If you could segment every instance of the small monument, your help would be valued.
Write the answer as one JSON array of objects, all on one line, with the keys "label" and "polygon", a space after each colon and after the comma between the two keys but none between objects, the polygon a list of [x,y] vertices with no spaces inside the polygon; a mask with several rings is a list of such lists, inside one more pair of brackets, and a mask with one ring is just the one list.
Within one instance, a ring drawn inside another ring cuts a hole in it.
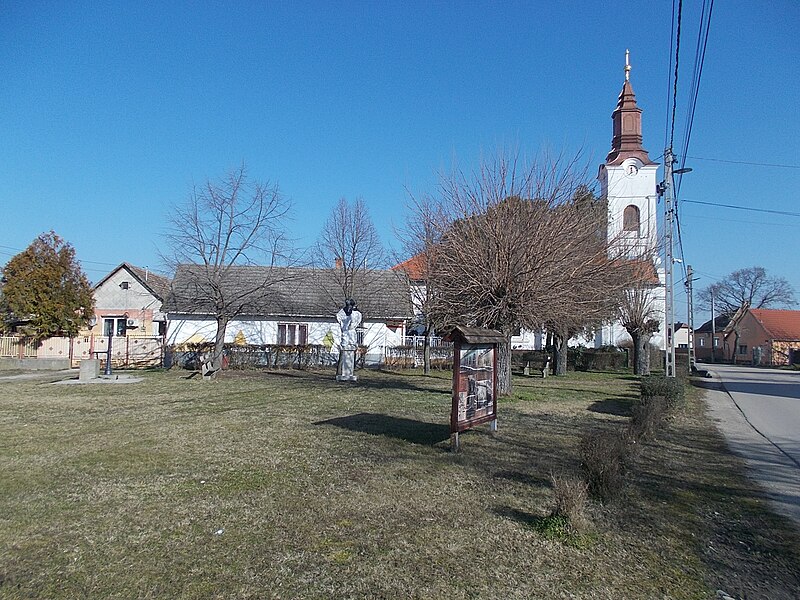
[{"label": "small monument", "polygon": [[349,381],[354,382],[358,380],[354,373],[355,367],[355,358],[357,347],[357,329],[362,321],[362,314],[357,308],[354,299],[349,299],[345,301],[343,308],[338,311],[336,317],[341,329],[341,338],[340,345],[339,360],[336,377],[337,381]]}]

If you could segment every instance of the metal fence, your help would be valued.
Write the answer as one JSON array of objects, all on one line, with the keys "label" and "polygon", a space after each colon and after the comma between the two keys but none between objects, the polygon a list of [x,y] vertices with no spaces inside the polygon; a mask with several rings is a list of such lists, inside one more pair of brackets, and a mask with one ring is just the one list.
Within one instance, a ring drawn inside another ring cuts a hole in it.
[{"label": "metal fence", "polygon": [[[9,336],[0,338],[0,358],[69,359],[72,366],[77,366],[81,360],[96,358],[106,361],[108,354],[109,337],[101,336],[54,337],[45,339],[40,343],[27,339]],[[164,350],[163,338],[155,336],[140,336],[130,335],[111,338],[111,354],[112,366],[118,368],[136,368],[161,366],[163,362]]]},{"label": "metal fence", "polygon": [[37,356],[37,349],[34,341],[12,336],[0,337],[0,358],[33,358]]}]

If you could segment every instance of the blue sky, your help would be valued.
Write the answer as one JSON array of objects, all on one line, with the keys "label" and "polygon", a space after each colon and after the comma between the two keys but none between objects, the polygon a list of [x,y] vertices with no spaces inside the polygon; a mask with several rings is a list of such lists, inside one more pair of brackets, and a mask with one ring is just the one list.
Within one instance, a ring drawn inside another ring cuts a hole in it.
[{"label": "blue sky", "polygon": [[[500,147],[513,147],[530,156],[545,148],[571,153],[583,149],[595,171],[610,148],[612,111],[622,84],[625,48],[631,48],[632,82],[644,115],[644,145],[655,159],[665,148],[672,2],[275,2],[123,3],[122,2],[0,2],[0,132],[0,216],[0,265],[50,228],[72,243],[90,279],[96,281],[122,260],[158,270],[164,219],[170,206],[186,197],[192,184],[220,176],[245,161],[253,178],[277,182],[294,207],[288,229],[301,246],[312,243],[339,197],[364,198],[384,239],[391,245],[394,227],[402,227],[407,191],[432,191],[438,172],[455,164],[468,169]],[[701,287],[737,268],[760,265],[790,281],[800,292],[799,217],[692,205],[690,200],[800,213],[800,80],[799,4],[791,0],[748,2],[729,0],[716,2],[692,137],[686,164],[695,170],[681,182],[681,224],[686,261],[694,267]],[[699,16],[698,3],[686,1],[675,140],[683,139]],[[791,165],[787,168],[728,163],[719,160]],[[685,318],[684,295],[678,292],[678,318]]]}]

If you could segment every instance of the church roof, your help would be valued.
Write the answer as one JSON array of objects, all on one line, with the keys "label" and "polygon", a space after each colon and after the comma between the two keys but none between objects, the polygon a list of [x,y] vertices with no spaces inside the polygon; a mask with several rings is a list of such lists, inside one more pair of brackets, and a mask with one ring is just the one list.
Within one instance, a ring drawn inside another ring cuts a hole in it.
[{"label": "church roof", "polygon": [[606,159],[606,165],[619,165],[628,158],[636,158],[645,165],[657,164],[650,160],[648,153],[642,146],[641,110],[636,103],[636,98],[631,84],[629,80],[630,66],[628,62],[628,53],[626,53],[625,81],[621,90],[616,108],[612,114],[613,126],[612,148]]}]

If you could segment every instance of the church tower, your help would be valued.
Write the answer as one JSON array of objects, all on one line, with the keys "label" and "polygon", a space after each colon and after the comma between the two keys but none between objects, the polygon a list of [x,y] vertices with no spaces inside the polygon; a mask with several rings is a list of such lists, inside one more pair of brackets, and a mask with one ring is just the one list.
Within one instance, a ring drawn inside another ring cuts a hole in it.
[{"label": "church tower", "polygon": [[600,166],[598,176],[602,198],[608,202],[608,239],[616,253],[621,253],[632,259],[658,260],[657,246],[656,185],[658,164],[650,160],[648,153],[642,146],[642,111],[637,105],[630,79],[629,54],[626,50],[625,80],[615,109],[612,114],[613,130],[611,149],[604,164]]},{"label": "church tower", "polygon": [[[651,160],[642,145],[642,111],[637,105],[630,79],[629,51],[626,51],[625,78],[616,107],[612,114],[613,130],[611,149],[604,164],[600,166],[597,178],[600,183],[601,198],[607,201],[608,211],[607,233],[610,246],[610,253],[616,256],[622,255],[641,264],[646,271],[652,273],[649,295],[655,312],[663,315],[665,303],[665,273],[660,260],[658,244],[657,193],[657,170],[659,165]],[[602,327],[596,334],[595,346],[617,345],[630,338],[621,323],[613,323]],[[651,343],[664,350],[663,323],[661,329],[651,339]]]}]

